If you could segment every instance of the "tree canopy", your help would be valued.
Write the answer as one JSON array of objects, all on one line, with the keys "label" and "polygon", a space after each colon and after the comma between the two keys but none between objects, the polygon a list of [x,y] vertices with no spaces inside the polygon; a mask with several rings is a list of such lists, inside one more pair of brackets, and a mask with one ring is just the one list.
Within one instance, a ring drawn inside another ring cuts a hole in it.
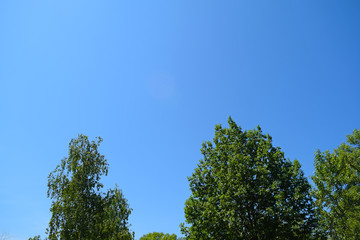
[{"label": "tree canopy", "polygon": [[178,240],[177,235],[173,234],[170,235],[169,233],[163,234],[165,233],[159,232],[153,232],[144,235],[139,239],[142,240]]},{"label": "tree canopy", "polygon": [[[332,152],[316,150],[315,159],[315,172],[312,178],[314,185],[313,191],[298,162],[287,159],[279,147],[273,146],[272,137],[263,133],[260,127],[244,131],[229,117],[229,128],[224,128],[220,125],[215,125],[215,136],[212,142],[207,141],[202,144],[201,152],[203,156],[191,176],[188,177],[191,194],[185,203],[185,222],[180,225],[182,232],[188,240],[206,240],[231,239],[235,240],[330,239],[343,239],[356,240],[360,238],[360,130],[355,129],[352,134],[347,136],[347,143],[343,143]],[[107,175],[109,167],[104,155],[100,154],[99,147],[102,141],[100,137],[91,142],[86,135],[80,135],[69,142],[69,153],[48,176],[48,196],[52,201],[50,211],[52,215],[47,230],[47,239],[53,240],[58,239],[70,240],[75,239],[134,240],[134,234],[130,229],[128,219],[132,210],[122,192],[117,186],[104,192],[101,178]],[[139,240],[181,240],[174,234],[152,232],[142,236]],[[28,240],[40,240],[39,235]],[[4,240],[6,235],[0,235]]]},{"label": "tree canopy", "polygon": [[229,128],[224,128],[220,125],[216,125],[213,142],[204,142],[201,151],[203,156],[193,174],[188,178],[192,194],[185,203],[185,215],[186,223],[181,224],[181,229],[188,239],[244,239],[248,240],[263,239],[310,239],[316,222],[313,209],[313,203],[310,193],[311,186],[305,177],[298,161],[292,162],[284,157],[284,153],[279,148],[272,145],[272,138],[268,135],[264,135],[260,127],[253,130],[244,131],[229,117]]},{"label": "tree canopy", "polygon": [[132,210],[129,206],[120,189],[116,187],[105,192],[102,192],[103,185],[100,181],[102,176],[108,174],[108,163],[104,156],[99,153],[98,148],[103,140],[99,137],[96,141],[90,141],[86,135],[79,135],[77,139],[72,139],[69,145],[69,153],[68,157],[64,158],[54,171],[49,174],[48,181],[48,196],[53,200],[50,209],[52,216],[47,231],[49,239],[80,239],[84,240],[89,239],[132,239],[133,237],[129,229],[128,218]]},{"label": "tree canopy", "polygon": [[352,134],[347,136],[347,143],[342,144],[332,152],[328,150],[322,152],[318,150],[315,157],[315,171],[314,176],[312,176],[315,186],[314,194],[316,206],[320,221],[321,230],[332,239],[344,239],[351,240],[360,239],[360,149],[360,130],[355,129]]}]

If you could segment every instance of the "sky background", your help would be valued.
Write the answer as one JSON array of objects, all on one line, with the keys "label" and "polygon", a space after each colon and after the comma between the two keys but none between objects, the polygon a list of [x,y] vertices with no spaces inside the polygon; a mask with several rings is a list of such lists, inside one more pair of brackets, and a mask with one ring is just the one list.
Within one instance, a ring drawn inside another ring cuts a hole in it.
[{"label": "sky background", "polygon": [[346,140],[346,135],[360,127],[360,2],[356,0],[340,1],[291,1],[287,0],[261,1],[198,1],[188,0],[174,1],[66,0],[56,1],[34,0],[6,0],[0,3],[0,233],[5,232],[13,239],[23,240],[38,234],[44,235],[50,216],[49,210],[51,202],[47,197],[47,176],[68,153],[68,142],[80,133],[88,135],[91,140],[100,135],[104,140],[100,148],[110,164],[109,175],[103,179],[106,189],[118,184],[133,209],[130,220],[137,239],[146,233],[157,231],[180,234],[179,224],[184,221],[183,204],[190,194],[187,178],[192,172],[201,157],[200,150],[202,141],[213,139],[215,123],[226,126],[229,115],[244,129],[252,129],[259,125],[274,138],[274,146],[280,146],[288,159],[301,161],[306,177],[312,174],[315,149],[333,149]]}]

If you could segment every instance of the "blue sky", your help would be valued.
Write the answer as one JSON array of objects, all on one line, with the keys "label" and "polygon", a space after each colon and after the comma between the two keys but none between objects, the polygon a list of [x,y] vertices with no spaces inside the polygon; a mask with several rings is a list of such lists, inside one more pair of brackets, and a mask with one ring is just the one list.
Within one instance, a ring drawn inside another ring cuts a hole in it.
[{"label": "blue sky", "polygon": [[279,1],[124,1],[64,0],[60,1],[28,0],[0,1],[0,170],[0,233],[7,232],[12,239],[24,239],[39,234],[43,236],[50,217],[50,201],[46,196],[48,175],[67,154],[68,142],[80,133],[86,134],[92,139],[100,135],[104,140],[100,150],[107,158],[110,165],[109,175],[103,181],[107,189],[118,183],[133,210],[130,221],[137,238],[148,232],[159,231],[180,234],[178,225],[184,221],[183,206],[190,193],[187,180],[201,157],[200,150],[202,141],[213,139],[215,123],[226,126],[229,115],[244,129],[251,129],[259,125],[272,136],[276,146],[280,146],[288,158],[300,160],[307,177],[313,173],[313,158],[315,150],[333,149],[345,140],[345,136],[360,126],[360,26],[360,1]]}]

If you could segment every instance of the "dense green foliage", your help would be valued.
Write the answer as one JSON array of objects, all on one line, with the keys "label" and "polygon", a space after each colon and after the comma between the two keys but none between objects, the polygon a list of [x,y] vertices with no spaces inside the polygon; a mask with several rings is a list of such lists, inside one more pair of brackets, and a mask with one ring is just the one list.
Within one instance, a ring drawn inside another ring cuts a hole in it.
[{"label": "dense green foliage", "polygon": [[80,239],[84,240],[89,239],[132,239],[133,237],[129,230],[128,218],[131,212],[127,202],[122,193],[118,188],[108,190],[106,193],[101,192],[103,185],[100,181],[102,175],[107,175],[108,171],[108,164],[104,156],[99,153],[98,148],[102,140],[100,137],[97,141],[90,142],[87,136],[83,135],[79,135],[78,139],[72,139],[69,145],[69,156],[63,159],[53,172],[51,172],[48,178],[48,197],[53,199],[50,211],[52,215],[47,231],[49,239]]},{"label": "dense green foliage", "polygon": [[315,159],[315,173],[312,178],[315,185],[314,196],[316,200],[317,211],[319,215],[321,230],[332,239],[342,239],[351,240],[360,239],[360,131],[355,129],[352,135],[347,136],[347,143],[342,144],[332,152],[328,151],[323,152],[317,151]]},{"label": "dense green foliage", "polygon": [[144,235],[139,239],[142,240],[178,240],[177,236],[175,234],[171,234],[171,235],[168,233],[165,234],[161,232],[153,232]]},{"label": "dense green foliage", "polygon": [[[317,151],[315,155],[315,172],[312,178],[315,185],[311,195],[311,187],[304,175],[299,162],[287,160],[279,147],[273,147],[271,136],[263,134],[260,128],[244,131],[229,117],[229,127],[225,128],[216,124],[213,142],[204,142],[201,151],[203,155],[192,176],[188,177],[192,194],[185,203],[185,223],[181,223],[181,230],[187,240],[228,239],[238,240],[287,239],[308,239],[355,240],[360,239],[360,130],[355,129],[352,134],[347,136],[347,143],[342,144],[332,152],[328,151],[323,152]],[[104,156],[99,153],[98,148],[102,141],[101,137],[91,143],[86,135],[80,135],[69,143],[69,154],[48,176],[48,195],[52,200],[51,210],[52,215],[47,232],[47,239],[79,239],[83,240],[98,239],[110,240],[115,239],[134,240],[134,233],[129,230],[128,218],[132,211],[121,191],[117,187],[104,192],[101,177],[108,174],[108,163]],[[174,234],[152,232],[142,236],[139,240],[181,240]],[[28,240],[40,240],[40,236],[36,236]],[[6,239],[6,235],[0,235],[0,239]]]},{"label": "dense green foliage", "polygon": [[229,128],[222,128],[220,124],[215,127],[215,137],[212,142],[204,142],[201,151],[203,156],[193,174],[188,178],[192,194],[185,204],[185,212],[186,224],[182,224],[181,229],[188,239],[234,239],[258,240],[271,239],[308,239],[312,237],[312,232],[316,222],[314,217],[313,204],[310,194],[311,187],[304,175],[297,160],[293,162],[286,159],[278,147],[273,147],[271,137],[262,133],[260,127],[254,130],[244,131],[229,117]]}]

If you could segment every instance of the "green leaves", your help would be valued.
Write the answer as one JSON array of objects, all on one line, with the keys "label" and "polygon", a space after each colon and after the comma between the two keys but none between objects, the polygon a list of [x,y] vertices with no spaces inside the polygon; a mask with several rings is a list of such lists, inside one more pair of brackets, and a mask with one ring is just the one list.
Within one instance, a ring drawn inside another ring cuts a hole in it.
[{"label": "green leaves", "polygon": [[[347,144],[342,144],[332,152],[328,151],[323,152],[317,151],[315,155],[315,175],[311,177],[315,185],[311,197],[310,192],[311,187],[302,170],[299,161],[286,159],[280,148],[273,146],[271,136],[263,133],[260,126],[253,130],[244,131],[229,117],[229,128],[224,128],[220,125],[215,125],[215,135],[213,141],[203,142],[201,150],[203,157],[199,162],[192,175],[188,177],[191,195],[185,202],[185,222],[180,225],[182,233],[189,239],[235,239],[253,240],[266,239],[360,239],[360,131],[355,129],[353,133],[347,137]],[[69,145],[69,153],[48,177],[48,197],[52,199],[50,211],[52,215],[47,231],[48,239],[134,239],[134,233],[129,230],[128,219],[132,210],[118,186],[105,192],[102,191],[103,185],[100,181],[102,177],[107,175],[109,166],[104,156],[99,153],[98,148],[103,140],[100,138],[90,142],[87,136],[79,135],[77,139],[72,139]],[[140,240],[179,240],[176,235],[154,232],[142,236]],[[29,239],[38,240],[39,235]],[[316,201],[312,201],[312,195]]]},{"label": "green leaves", "polygon": [[33,238],[29,238],[28,240],[40,240],[40,238],[41,240],[40,235],[36,235],[38,236],[34,236]]},{"label": "green leaves", "polygon": [[143,235],[140,239],[141,240],[179,240],[175,234],[171,234],[171,235],[167,233],[165,234],[161,232],[154,232]]},{"label": "green leaves", "polygon": [[343,143],[331,153],[330,151],[321,152],[318,150],[315,155],[315,173],[312,177],[315,187],[313,194],[316,199],[317,212],[320,220],[320,231],[334,239],[360,239],[360,160],[360,131],[355,129],[351,135],[347,136],[347,140],[348,144]]},{"label": "green leaves", "polygon": [[230,117],[229,122],[229,128],[224,128],[220,125],[216,125],[213,142],[204,142],[201,151],[203,156],[193,174],[188,178],[192,194],[185,204],[185,212],[186,224],[181,224],[181,229],[188,239],[309,239],[315,222],[312,200],[310,196],[310,186],[301,169],[298,161],[291,162],[284,158],[284,153],[278,148],[273,147],[271,137],[262,133],[261,128],[243,132]]},{"label": "green leaves", "polygon": [[98,148],[103,139],[99,138],[95,141],[90,142],[87,136],[83,135],[79,135],[78,139],[72,139],[69,145],[69,156],[63,159],[53,172],[50,173],[48,179],[48,196],[53,200],[50,210],[52,215],[47,232],[50,239],[134,239],[129,230],[128,218],[131,212],[127,202],[119,188],[111,189],[106,193],[100,192],[104,185],[99,181],[103,175],[107,176],[108,170],[108,164],[104,156],[99,153]]}]

